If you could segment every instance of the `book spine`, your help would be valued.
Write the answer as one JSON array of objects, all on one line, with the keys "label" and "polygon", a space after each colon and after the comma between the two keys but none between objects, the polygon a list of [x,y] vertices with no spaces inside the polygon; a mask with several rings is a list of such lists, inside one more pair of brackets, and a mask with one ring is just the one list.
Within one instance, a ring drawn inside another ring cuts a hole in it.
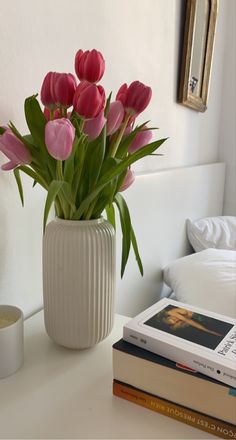
[{"label": "book spine", "polygon": [[149,335],[145,335],[134,329],[124,326],[123,331],[123,339],[128,342],[150,351],[178,363],[184,364],[193,369],[194,369],[203,374],[213,378],[232,387],[236,388],[236,380],[235,371],[217,362],[205,358],[196,353],[193,353],[183,348],[177,347],[161,340],[157,340],[153,337]]},{"label": "book spine", "polygon": [[224,439],[236,439],[236,426],[230,424],[194,411],[161,398],[159,398],[150,394],[128,385],[114,380],[113,383],[113,394],[126,400],[137,404],[146,408],[184,423]]}]

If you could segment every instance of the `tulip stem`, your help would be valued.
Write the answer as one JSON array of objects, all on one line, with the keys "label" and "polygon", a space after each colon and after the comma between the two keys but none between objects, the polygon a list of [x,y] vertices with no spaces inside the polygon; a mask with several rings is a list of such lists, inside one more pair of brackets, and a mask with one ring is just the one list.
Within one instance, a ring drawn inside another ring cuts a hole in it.
[{"label": "tulip stem", "polygon": [[[65,219],[68,219],[70,216],[70,210],[68,205],[63,195],[59,194],[58,197],[59,201],[61,205],[63,215]],[[62,162],[61,160],[57,160],[57,176],[58,180],[63,181],[64,181],[63,171],[62,166]]]},{"label": "tulip stem", "polygon": [[85,122],[85,119],[83,118],[81,118],[79,125],[80,132],[82,133]]},{"label": "tulip stem", "polygon": [[129,120],[131,115],[127,114],[124,121],[121,126],[121,128],[117,137],[113,145],[112,145],[110,157],[115,157],[115,155],[118,149],[120,143],[123,136]]},{"label": "tulip stem", "polygon": [[87,213],[86,213],[84,218],[86,219],[84,220],[88,220],[90,219],[93,212],[93,210],[96,204],[96,200],[94,201],[93,201],[87,211]]},{"label": "tulip stem", "polygon": [[58,180],[64,181],[62,180],[64,180],[62,166],[62,162],[63,161],[59,160],[57,162],[57,174]]}]

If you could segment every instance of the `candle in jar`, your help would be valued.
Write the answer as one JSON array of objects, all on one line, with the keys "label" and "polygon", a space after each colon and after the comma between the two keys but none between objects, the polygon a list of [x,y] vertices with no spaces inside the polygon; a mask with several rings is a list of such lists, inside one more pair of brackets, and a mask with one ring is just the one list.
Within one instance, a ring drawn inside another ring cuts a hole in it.
[{"label": "candle in jar", "polygon": [[7,327],[11,325],[16,322],[17,318],[15,315],[8,312],[2,311],[0,311],[0,329]]}]

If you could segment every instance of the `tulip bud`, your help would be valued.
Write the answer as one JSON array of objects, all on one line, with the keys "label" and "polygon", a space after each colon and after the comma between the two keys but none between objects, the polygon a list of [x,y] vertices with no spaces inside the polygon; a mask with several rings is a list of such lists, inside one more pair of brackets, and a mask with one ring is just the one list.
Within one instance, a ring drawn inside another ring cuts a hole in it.
[{"label": "tulip bud", "polygon": [[73,100],[76,88],[76,81],[73,75],[69,73],[68,74],[64,73],[55,73],[53,77],[52,78],[52,95],[56,104],[67,108],[71,106],[73,104]]},{"label": "tulip bud", "polygon": [[133,140],[130,144],[128,149],[129,153],[133,153],[149,143],[151,141],[152,137],[152,131],[150,130],[145,130],[145,128],[138,132]]},{"label": "tulip bud", "polygon": [[86,119],[91,119],[97,117],[104,108],[105,104],[105,92],[102,86],[98,86],[90,83],[86,81],[82,81],[77,88],[75,93],[73,102],[74,108],[78,115]]},{"label": "tulip bud", "polygon": [[125,104],[126,92],[127,94],[128,87],[126,83],[124,83],[120,88],[117,93],[116,98],[116,100],[121,101],[123,105]]},{"label": "tulip bud", "polygon": [[123,120],[124,116],[124,108],[122,102],[118,101],[115,101],[110,104],[107,119],[107,135],[111,135],[116,132],[119,128]]},{"label": "tulip bud", "polygon": [[117,99],[122,102],[127,113],[132,115],[136,115],[140,113],[147,107],[149,103],[151,98],[152,92],[151,88],[138,81],[133,81],[129,87],[125,84],[122,85],[117,94]]},{"label": "tulip bud", "polygon": [[0,136],[0,151],[11,161],[1,166],[2,170],[11,170],[21,164],[29,164],[31,161],[31,155],[29,151],[25,145],[19,140],[8,127],[5,132]]},{"label": "tulip bud", "polygon": [[53,78],[55,74],[54,72],[48,72],[44,79],[41,90],[41,100],[44,106],[49,107],[47,108],[53,109],[56,107],[56,103],[53,94],[53,86],[52,88],[53,82]]},{"label": "tulip bud", "polygon": [[88,135],[89,139],[89,140],[93,140],[97,138],[100,134],[106,122],[106,118],[104,116],[104,111],[102,110],[97,117],[86,121],[83,129],[84,133]]},{"label": "tulip bud", "polygon": [[135,179],[135,177],[134,172],[130,169],[132,168],[129,168],[126,175],[124,180],[119,190],[119,192],[125,191],[125,190],[131,186]]},{"label": "tulip bud", "polygon": [[97,83],[102,77],[104,73],[105,67],[105,61],[101,53],[94,49],[91,51],[88,50],[84,52],[80,49],[76,54],[75,59],[75,70],[78,77],[81,82],[85,80],[92,83]]},{"label": "tulip bud", "polygon": [[65,118],[60,118],[62,119],[57,119],[47,122],[45,129],[45,143],[49,153],[52,157],[58,160],[66,160],[70,155],[72,151],[73,143],[75,135],[75,128],[69,120]]}]

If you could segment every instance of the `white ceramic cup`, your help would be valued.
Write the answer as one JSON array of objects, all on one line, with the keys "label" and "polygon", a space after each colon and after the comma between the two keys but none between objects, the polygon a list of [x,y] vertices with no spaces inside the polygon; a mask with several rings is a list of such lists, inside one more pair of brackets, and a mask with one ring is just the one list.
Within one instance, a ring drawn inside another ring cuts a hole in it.
[{"label": "white ceramic cup", "polygon": [[18,308],[14,306],[6,305],[0,305],[0,379],[10,375],[17,371],[23,364],[24,354],[23,327],[23,315],[22,311]]}]

